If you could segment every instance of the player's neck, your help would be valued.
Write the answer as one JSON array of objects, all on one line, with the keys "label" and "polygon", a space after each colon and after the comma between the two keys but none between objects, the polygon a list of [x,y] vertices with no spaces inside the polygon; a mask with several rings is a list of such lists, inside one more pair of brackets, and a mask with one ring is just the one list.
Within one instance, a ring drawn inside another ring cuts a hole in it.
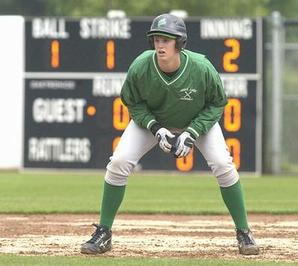
[{"label": "player's neck", "polygon": [[158,65],[160,69],[164,72],[169,73],[173,72],[179,69],[181,62],[180,58],[180,54],[178,52],[177,54],[169,59],[165,60],[161,60],[157,59]]}]

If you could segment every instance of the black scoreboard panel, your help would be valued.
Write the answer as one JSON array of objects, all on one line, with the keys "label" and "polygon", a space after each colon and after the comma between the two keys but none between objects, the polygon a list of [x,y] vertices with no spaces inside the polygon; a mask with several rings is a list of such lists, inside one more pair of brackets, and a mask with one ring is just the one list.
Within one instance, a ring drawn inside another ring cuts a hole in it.
[{"label": "black scoreboard panel", "polygon": [[[149,48],[146,36],[146,33],[150,28],[151,21],[131,21],[129,36],[122,36],[114,38],[104,38],[96,37],[96,28],[94,33],[89,33],[88,38],[82,33],[82,20],[76,21],[68,21],[56,19],[52,23],[58,37],[60,31],[61,38],[47,37],[42,37],[47,33],[40,33],[36,38],[32,38],[32,31],[34,26],[32,21],[27,21],[26,26],[26,35],[27,39],[26,52],[26,71],[31,72],[108,72],[112,71],[119,72],[126,72],[132,61],[143,51]],[[201,25],[200,21],[190,21],[186,23],[188,32],[188,37],[187,49],[199,52],[205,54],[211,61],[219,72],[240,73],[256,73],[257,70],[256,63],[257,46],[256,37],[257,22],[251,19],[251,24],[243,22],[239,27],[239,31],[246,27],[251,26],[251,32],[246,33],[241,39],[232,38],[209,38],[208,35],[201,39]],[[216,27],[214,26],[216,31],[225,30]]]},{"label": "black scoreboard panel", "polygon": [[[79,168],[92,169],[105,168],[111,154],[130,119],[127,109],[120,100],[119,94],[127,69],[136,56],[148,48],[146,33],[150,29],[151,19],[132,19],[82,18],[78,19],[56,18],[31,18],[26,21],[26,46],[25,113],[24,166],[32,168]],[[188,32],[187,49],[205,54],[213,63],[222,77],[229,97],[229,102],[220,121],[227,144],[233,156],[235,164],[240,171],[259,172],[261,156],[260,140],[262,80],[262,21],[257,19],[211,19],[193,18],[186,21]],[[164,153],[157,146],[140,161],[140,165],[143,169],[158,170],[203,171],[208,169],[207,165],[197,149],[185,158],[179,159]]]}]

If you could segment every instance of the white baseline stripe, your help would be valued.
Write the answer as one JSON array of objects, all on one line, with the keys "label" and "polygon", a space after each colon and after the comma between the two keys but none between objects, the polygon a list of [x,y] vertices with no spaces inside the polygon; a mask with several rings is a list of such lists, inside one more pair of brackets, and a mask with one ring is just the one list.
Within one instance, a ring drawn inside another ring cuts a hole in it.
[{"label": "white baseline stripe", "polygon": [[255,74],[244,73],[242,74],[239,73],[235,74],[219,73],[220,77],[225,79],[242,78],[243,78],[247,80],[259,80],[261,79],[261,75],[257,73]]},{"label": "white baseline stripe", "polygon": [[[114,76],[114,77],[126,75],[126,72],[117,72],[113,73],[107,72],[77,72],[79,73],[73,72],[26,72],[25,74],[25,78],[33,78],[40,79],[44,78],[55,79],[91,79],[96,78],[96,77],[105,75],[106,76]],[[250,74],[246,73],[240,74],[241,73],[234,74],[220,73],[220,77],[229,79],[230,78],[244,78],[248,80],[260,80],[262,75],[258,74]]]},{"label": "white baseline stripe", "polygon": [[118,72],[114,73],[106,72],[79,72],[78,73],[74,72],[26,72],[24,77],[30,79],[28,78],[43,79],[45,78],[50,79],[93,79],[97,77],[107,76],[114,77],[123,77],[123,75],[126,75],[126,72]]}]

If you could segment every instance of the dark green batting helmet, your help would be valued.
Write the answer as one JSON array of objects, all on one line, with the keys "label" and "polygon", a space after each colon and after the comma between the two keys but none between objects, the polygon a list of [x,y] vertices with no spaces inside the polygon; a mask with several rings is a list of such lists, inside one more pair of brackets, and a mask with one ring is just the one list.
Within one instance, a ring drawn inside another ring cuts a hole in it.
[{"label": "dark green batting helmet", "polygon": [[171,38],[176,39],[176,47],[179,51],[180,50],[185,47],[187,39],[187,33],[186,26],[182,18],[180,18],[171,14],[163,14],[161,15],[156,17],[153,21],[151,25],[150,31],[146,32],[149,40],[150,48],[154,49],[154,45],[153,36],[155,35],[159,35]]}]

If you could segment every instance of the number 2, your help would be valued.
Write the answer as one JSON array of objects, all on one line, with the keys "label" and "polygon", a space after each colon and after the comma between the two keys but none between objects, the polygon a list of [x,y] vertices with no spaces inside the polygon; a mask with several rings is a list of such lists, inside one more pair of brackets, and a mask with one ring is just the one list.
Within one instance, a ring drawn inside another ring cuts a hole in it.
[{"label": "number 2", "polygon": [[223,67],[226,72],[237,72],[239,69],[239,65],[231,61],[238,59],[240,55],[240,43],[238,40],[234,39],[227,39],[224,41],[224,45],[227,47],[231,48],[231,51],[225,52],[223,58]]}]

